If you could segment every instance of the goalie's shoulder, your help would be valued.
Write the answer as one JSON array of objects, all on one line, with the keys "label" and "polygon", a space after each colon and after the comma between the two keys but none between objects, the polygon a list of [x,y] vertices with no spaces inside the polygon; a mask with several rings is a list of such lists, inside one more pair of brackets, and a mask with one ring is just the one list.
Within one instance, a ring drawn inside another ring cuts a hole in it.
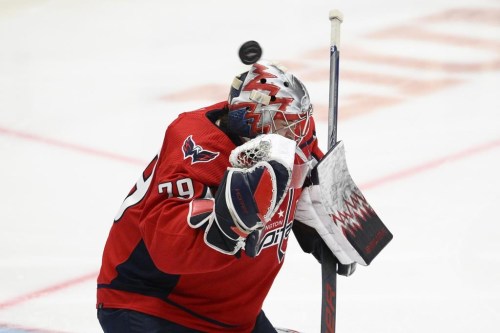
[{"label": "goalie's shoulder", "polygon": [[212,122],[210,119],[210,114],[217,111],[221,111],[227,108],[227,102],[223,101],[224,102],[219,102],[212,105],[193,110],[180,113],[177,118],[174,122],[197,121],[207,121]]},{"label": "goalie's shoulder", "polygon": [[213,105],[195,110],[180,113],[167,127],[164,138],[170,142],[174,142],[182,138],[182,139],[190,135],[195,135],[199,140],[208,141],[213,140],[224,134],[216,125],[213,118],[217,116],[218,113],[222,113],[226,104],[224,101]]}]

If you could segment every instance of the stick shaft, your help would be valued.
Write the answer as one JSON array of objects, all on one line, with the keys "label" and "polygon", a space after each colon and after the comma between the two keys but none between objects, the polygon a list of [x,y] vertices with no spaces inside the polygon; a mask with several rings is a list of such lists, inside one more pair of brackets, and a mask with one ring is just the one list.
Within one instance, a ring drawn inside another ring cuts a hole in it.
[{"label": "stick shaft", "polygon": [[[339,69],[340,25],[343,20],[343,16],[341,12],[337,10],[330,11],[331,31],[330,56],[329,108],[328,117],[328,149],[332,149],[337,142],[338,95]],[[321,333],[335,333],[336,316],[337,270],[338,261],[324,242],[321,245],[322,286],[322,302],[321,325]]]},{"label": "stick shaft", "polygon": [[322,242],[321,259],[322,281],[322,294],[321,333],[335,333],[336,317],[336,304],[337,282],[337,260],[328,247],[324,242]]},{"label": "stick shaft", "polygon": [[332,10],[330,13],[331,31],[330,54],[330,80],[329,84],[330,88],[329,95],[328,129],[328,149],[332,148],[337,142],[337,131],[338,109],[338,93],[339,71],[340,49],[340,26],[343,20],[343,16],[341,12],[337,10]]},{"label": "stick shaft", "polygon": [[332,46],[330,53],[330,68],[333,68],[330,72],[330,84],[331,88],[329,94],[329,100],[328,123],[328,149],[334,147],[337,142],[337,132],[338,110],[338,77],[339,57],[339,53],[335,46]]}]

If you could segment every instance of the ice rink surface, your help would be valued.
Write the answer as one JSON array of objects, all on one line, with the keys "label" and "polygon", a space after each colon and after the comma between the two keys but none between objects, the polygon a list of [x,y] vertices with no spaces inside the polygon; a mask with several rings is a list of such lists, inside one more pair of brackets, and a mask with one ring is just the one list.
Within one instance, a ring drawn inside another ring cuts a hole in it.
[{"label": "ice rink surface", "polygon": [[[254,38],[263,46],[265,58],[282,62],[307,85],[315,108],[320,144],[325,149],[328,90],[329,9],[337,8],[344,12],[341,38],[339,139],[344,140],[350,172],[375,210],[394,234],[394,239],[369,267],[359,267],[353,276],[338,280],[337,333],[497,332],[500,325],[500,96],[500,0],[488,0],[270,1],[189,0],[179,1],[73,0],[0,0],[0,328],[0,332],[80,333],[100,331],[95,312],[95,283],[104,243],[116,211],[145,166],[160,147],[165,128],[180,113],[225,99],[233,77],[247,69],[237,58],[237,49],[243,42]],[[319,332],[321,287],[319,263],[303,252],[292,237],[284,267],[263,307],[274,325],[309,332]]]}]

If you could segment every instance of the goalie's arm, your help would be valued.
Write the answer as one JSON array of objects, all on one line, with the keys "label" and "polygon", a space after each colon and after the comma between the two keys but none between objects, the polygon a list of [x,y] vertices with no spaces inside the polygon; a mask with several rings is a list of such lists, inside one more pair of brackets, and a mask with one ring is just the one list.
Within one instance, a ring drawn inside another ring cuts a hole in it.
[{"label": "goalie's arm", "polygon": [[245,246],[246,239],[251,233],[263,229],[274,213],[275,209],[282,200],[290,181],[291,170],[280,163],[275,161],[261,161],[249,169],[229,168],[225,174],[214,199],[196,199],[191,202],[188,223],[191,227],[196,228],[206,225],[204,240],[208,246],[222,253],[231,255],[236,254]]},{"label": "goalie's arm", "polygon": [[274,134],[268,134],[253,139],[233,150],[229,161],[234,166],[226,171],[214,199],[199,199],[191,202],[188,223],[191,227],[196,228],[206,225],[204,240],[208,246],[222,253],[229,254],[237,254],[244,247],[248,256],[255,256],[258,237],[260,232],[270,220],[285,197],[292,178],[293,162],[296,146],[296,142]]}]

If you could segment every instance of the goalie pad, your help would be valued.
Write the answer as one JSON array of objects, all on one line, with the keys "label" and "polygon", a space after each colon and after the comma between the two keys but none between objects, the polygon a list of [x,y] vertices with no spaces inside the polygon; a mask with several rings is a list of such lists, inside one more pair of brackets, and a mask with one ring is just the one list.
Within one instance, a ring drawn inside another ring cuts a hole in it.
[{"label": "goalie pad", "polygon": [[229,168],[224,179],[222,188],[217,192],[215,210],[217,215],[230,215],[231,218],[240,229],[247,234],[255,230],[263,228],[265,223],[269,221],[283,199],[290,182],[291,170],[280,163],[276,161],[261,161],[249,169],[233,168]]},{"label": "goalie pad", "polygon": [[248,256],[255,256],[260,232],[270,220],[284,199],[288,189],[292,182],[292,170],[294,170],[294,161],[296,142],[276,134],[268,134],[257,137],[234,149],[231,153],[229,161],[233,167],[228,169],[225,174],[214,199],[196,199],[191,202],[188,217],[188,223],[193,229],[206,225],[204,240],[209,247],[225,254],[237,254],[244,246]]},{"label": "goalie pad", "polygon": [[[228,169],[228,178],[230,183],[235,185],[234,189],[230,184],[231,195],[225,195],[228,203],[237,210],[229,211],[244,212],[244,202],[253,197],[260,213],[259,217],[265,224],[269,221],[284,199],[286,192],[292,181],[292,173],[295,169],[294,160],[296,148],[296,142],[277,134],[263,134],[237,147],[231,152],[229,160],[233,168]],[[247,184],[246,191],[237,190],[242,184]],[[251,228],[250,232],[263,227]]]},{"label": "goalie pad", "polygon": [[[284,198],[291,179],[291,169],[276,161],[259,161],[252,167],[248,169],[234,168],[229,168],[225,174],[214,199],[196,199],[191,202],[188,217],[188,224],[194,228],[198,228],[208,223],[205,233],[205,241],[207,245],[225,254],[235,254],[244,246],[248,235],[264,228],[265,224],[269,221]],[[249,255],[255,254],[253,247],[257,245],[254,244],[248,248]]]},{"label": "goalie pad", "polygon": [[312,185],[304,188],[297,206],[295,220],[315,229],[342,265],[348,265],[354,262],[363,265],[368,265],[388,243],[392,239],[392,235],[374,211],[351,178],[347,167],[343,142],[339,143],[329,151],[313,170],[311,178]]}]

